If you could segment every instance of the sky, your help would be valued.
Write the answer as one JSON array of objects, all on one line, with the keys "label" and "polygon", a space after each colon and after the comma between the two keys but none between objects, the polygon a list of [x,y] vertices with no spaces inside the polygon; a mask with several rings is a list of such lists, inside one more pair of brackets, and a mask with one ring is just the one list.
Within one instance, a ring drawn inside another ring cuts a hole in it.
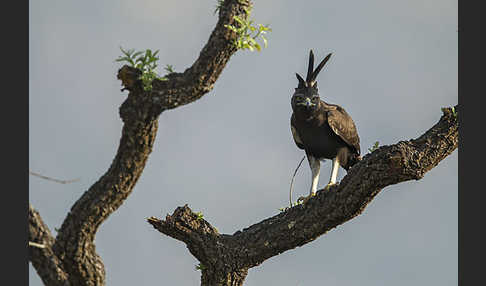
[{"label": "sky", "polygon": [[[96,236],[96,249],[104,261],[107,285],[200,285],[200,272],[194,269],[198,262],[181,242],[161,234],[144,220],[151,216],[163,217],[186,203],[195,211],[202,211],[205,218],[222,233],[230,234],[278,213],[278,209],[288,205],[288,189],[294,169],[304,154],[295,145],[290,130],[291,96],[296,85],[295,71],[305,75],[309,50],[313,49],[317,62],[330,52],[334,54],[317,78],[321,98],[327,102],[341,105],[353,117],[361,140],[362,156],[377,141],[383,146],[418,137],[440,119],[442,108],[458,103],[458,63],[457,1],[448,0],[282,1],[255,1],[252,16],[257,23],[268,24],[273,30],[267,35],[268,47],[261,52],[238,51],[230,60],[211,92],[196,102],[164,113],[160,116],[157,138],[144,171],[133,191],[124,204],[101,225]],[[116,1],[30,0],[29,6],[29,170],[59,179],[81,178],[78,182],[64,185],[29,176],[29,201],[39,212],[54,235],[72,205],[110,166],[118,146],[122,124],[117,111],[127,95],[116,76],[121,64],[114,61],[121,53],[118,47],[159,50],[159,73],[164,74],[163,66],[170,63],[177,72],[183,72],[198,56],[217,20],[213,12],[218,1],[185,0],[124,0]],[[245,285],[301,286],[306,285],[458,285],[458,227],[458,156],[456,150],[421,179],[386,187],[368,206],[361,215],[341,225],[310,243],[272,258],[249,271]],[[304,163],[296,176],[294,199],[309,192],[311,177],[309,166]],[[321,163],[320,189],[326,185],[331,172],[331,161]],[[43,284],[29,263],[29,284],[35,286]],[[347,173],[340,168],[338,181]]]}]

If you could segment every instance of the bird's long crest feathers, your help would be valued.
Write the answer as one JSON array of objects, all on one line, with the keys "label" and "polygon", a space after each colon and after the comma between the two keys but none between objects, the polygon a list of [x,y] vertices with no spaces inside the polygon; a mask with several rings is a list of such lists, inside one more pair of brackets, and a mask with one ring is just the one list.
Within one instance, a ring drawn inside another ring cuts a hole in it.
[{"label": "bird's long crest feathers", "polygon": [[308,72],[307,70],[306,80],[308,83],[311,82],[313,74],[314,66],[314,55],[312,50],[311,48],[309,55]]},{"label": "bird's long crest feathers", "polygon": [[330,58],[332,54],[333,53],[330,53],[324,58],[314,71],[313,70],[312,77],[310,79],[311,81],[315,81],[316,78],[319,73]]},{"label": "bird's long crest feathers", "polygon": [[309,53],[309,57],[308,68],[306,77],[306,81],[297,73],[296,72],[296,76],[299,81],[297,89],[298,88],[311,87],[315,86],[315,81],[319,73],[330,58],[332,54],[333,53],[329,53],[319,64],[315,70],[314,69],[314,55],[312,49],[311,49]]},{"label": "bird's long crest feathers", "polygon": [[302,77],[297,73],[296,72],[296,76],[299,82],[297,89],[298,88],[304,88],[306,85],[306,83]]}]

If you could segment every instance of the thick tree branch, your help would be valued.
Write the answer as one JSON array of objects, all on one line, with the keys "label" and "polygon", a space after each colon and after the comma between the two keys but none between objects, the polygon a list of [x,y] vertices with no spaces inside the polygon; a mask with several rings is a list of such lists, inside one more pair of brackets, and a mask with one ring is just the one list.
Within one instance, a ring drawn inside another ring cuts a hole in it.
[{"label": "thick tree branch", "polygon": [[338,225],[342,224],[360,214],[368,204],[384,187],[408,180],[418,180],[458,147],[458,124],[456,113],[459,107],[455,106],[455,112],[451,108],[443,109],[444,113],[439,122],[417,139],[399,142],[393,145],[380,147],[350,169],[339,185],[332,188],[328,192],[319,191],[316,196],[303,205],[298,205],[273,217],[264,220],[232,235],[219,234],[209,223],[199,218],[186,206],[177,208],[172,216],[168,215],[164,221],[153,217],[147,220],[154,228],[167,235],[184,242],[192,254],[208,269],[214,269],[226,274],[245,272],[250,268],[258,265],[269,258],[312,241]]},{"label": "thick tree branch", "polygon": [[99,225],[122,204],[131,192],[142,172],[152,148],[157,130],[157,119],[144,120],[139,118],[130,118],[123,127],[121,141],[116,156],[107,172],[94,184],[82,196],[73,206],[64,221],[58,233],[54,247],[56,254],[61,257],[74,285],[104,285],[105,273],[102,261],[95,251],[94,238]]},{"label": "thick tree branch", "polygon": [[[96,231],[103,221],[120,206],[132,191],[144,168],[154,143],[158,125],[157,121],[161,112],[195,101],[212,89],[214,84],[231,56],[236,50],[233,42],[236,38],[236,34],[225,27],[226,24],[234,24],[234,16],[246,18],[244,8],[249,6],[250,2],[246,0],[225,0],[219,12],[219,20],[210,37],[194,64],[183,73],[171,73],[166,81],[154,80],[152,92],[145,92],[141,87],[139,76],[141,71],[124,65],[117,74],[125,88],[130,91],[127,98],[120,108],[119,112],[124,124],[117,153],[108,171],[96,182],[92,185],[72,207],[59,230],[56,240],[49,240],[49,248],[44,251],[54,251],[53,256],[61,261],[70,283],[74,285],[105,285],[105,270],[101,259],[96,252],[94,242]],[[41,276],[52,275],[47,268],[35,268],[45,271]]]},{"label": "thick tree branch", "polygon": [[[249,0],[225,0],[219,12],[219,19],[208,41],[201,51],[199,56],[192,66],[187,69],[182,73],[170,73],[167,81],[154,80],[153,85],[153,89],[150,93],[149,99],[153,106],[151,110],[152,114],[160,114],[163,110],[175,108],[182,105],[188,104],[198,99],[211,90],[214,84],[232,55],[237,51],[234,42],[237,37],[236,33],[225,27],[225,25],[237,25],[234,19],[235,15],[246,20],[247,16],[245,9],[252,5]],[[141,90],[141,84],[138,79],[138,73],[128,66],[124,66],[119,73],[119,78],[122,79],[125,88],[131,90]]]},{"label": "thick tree branch", "polygon": [[62,266],[62,263],[54,253],[52,247],[54,240],[47,226],[42,220],[38,212],[29,204],[29,241],[44,246],[41,248],[34,245],[29,247],[29,259],[45,285],[69,285],[67,275]]}]

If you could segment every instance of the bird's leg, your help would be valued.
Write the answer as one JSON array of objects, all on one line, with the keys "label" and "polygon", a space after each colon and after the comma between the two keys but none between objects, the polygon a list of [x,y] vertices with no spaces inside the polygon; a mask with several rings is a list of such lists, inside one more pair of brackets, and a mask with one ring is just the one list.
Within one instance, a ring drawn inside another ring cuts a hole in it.
[{"label": "bird's leg", "polygon": [[312,183],[309,196],[311,196],[315,195],[317,188],[319,178],[320,170],[320,164],[319,160],[314,157],[311,157],[309,160],[310,165],[312,174]]},{"label": "bird's leg", "polygon": [[333,159],[332,170],[330,180],[329,182],[324,189],[324,190],[328,190],[331,186],[336,184],[337,177],[339,168],[340,166],[338,157],[337,157]]},{"label": "bird's leg", "polygon": [[308,161],[311,169],[312,175],[312,182],[309,195],[306,197],[300,197],[297,202],[301,201],[304,203],[308,201],[311,197],[315,195],[317,188],[319,178],[320,170],[320,163],[318,159],[308,154],[307,155]]}]

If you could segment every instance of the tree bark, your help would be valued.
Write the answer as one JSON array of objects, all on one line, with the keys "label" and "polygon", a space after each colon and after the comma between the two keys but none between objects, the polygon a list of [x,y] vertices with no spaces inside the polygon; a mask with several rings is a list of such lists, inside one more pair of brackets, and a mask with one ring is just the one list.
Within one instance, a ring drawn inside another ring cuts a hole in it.
[{"label": "tree bark", "polygon": [[29,259],[41,278],[45,285],[69,285],[67,274],[64,269],[60,260],[54,253],[51,246],[54,244],[54,240],[47,226],[42,220],[39,213],[29,204],[29,241],[42,245],[43,245],[43,248],[29,246]]},{"label": "tree bark", "polygon": [[207,269],[203,270],[202,269],[201,284],[203,286],[221,285],[228,286],[239,286],[243,285],[244,280],[248,273],[248,269],[243,269],[231,271],[226,271],[223,269]]},{"label": "tree bark", "polygon": [[202,263],[202,285],[241,285],[249,268],[259,265],[267,259],[312,241],[339,225],[361,214],[368,204],[384,187],[408,180],[419,180],[431,169],[458,147],[458,123],[456,115],[458,105],[453,108],[443,108],[444,113],[438,123],[418,138],[408,141],[401,141],[396,144],[382,147],[367,155],[358,163],[350,169],[339,185],[331,187],[328,191],[318,191],[316,196],[305,203],[291,208],[231,235],[221,234],[209,223],[191,211],[187,205],[177,208],[172,215],[167,215],[164,221],[153,216],[147,220],[151,225],[162,233],[185,243],[190,252]]}]

